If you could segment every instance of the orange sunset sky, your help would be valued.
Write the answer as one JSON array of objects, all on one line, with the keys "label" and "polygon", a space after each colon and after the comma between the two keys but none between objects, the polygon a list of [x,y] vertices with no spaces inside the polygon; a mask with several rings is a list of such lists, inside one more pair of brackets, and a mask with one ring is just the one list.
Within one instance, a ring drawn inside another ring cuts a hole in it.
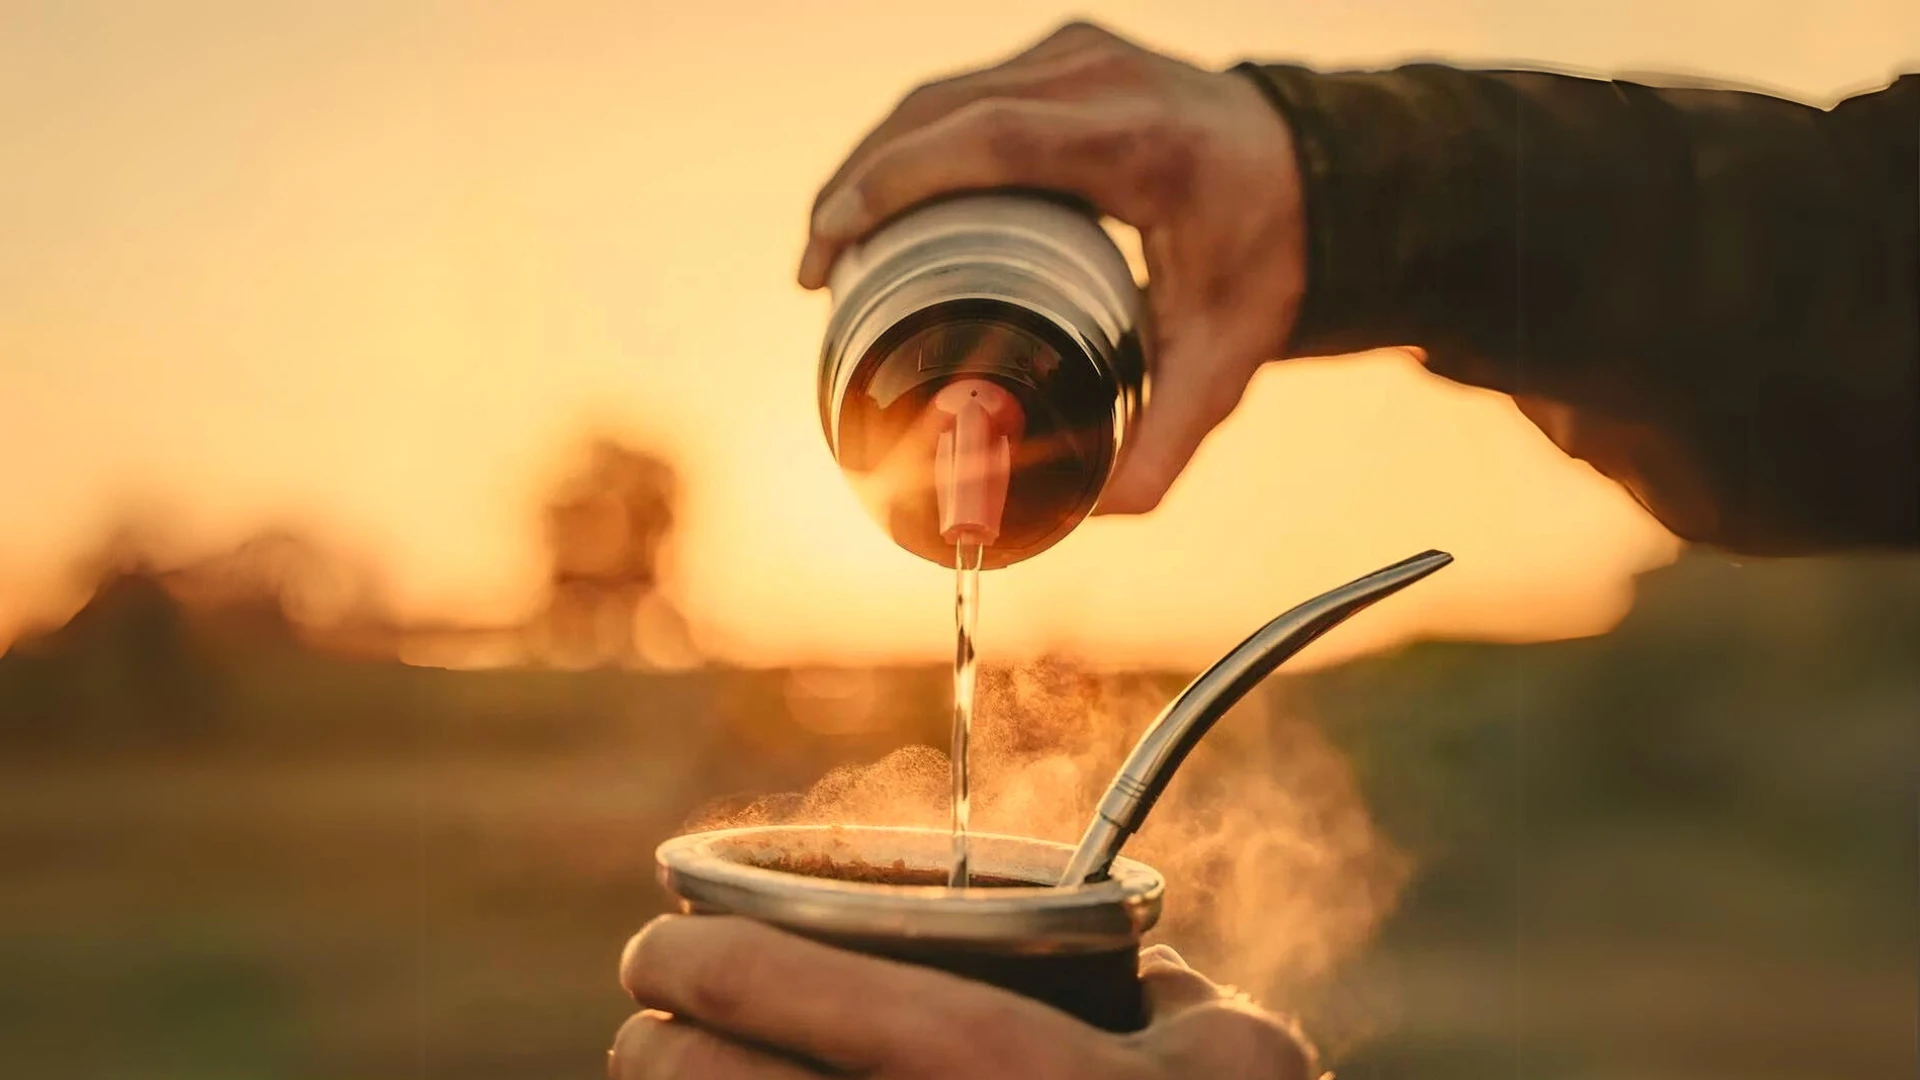
[{"label": "orange sunset sky", "polygon": [[[408,616],[511,619],[539,600],[540,547],[532,506],[584,426],[622,431],[673,456],[689,488],[672,589],[713,655],[751,663],[943,656],[950,650],[951,574],[893,549],[846,492],[817,430],[813,371],[828,301],[792,283],[814,187],[903,91],[930,75],[995,59],[1078,14],[1211,66],[1251,57],[1369,66],[1416,56],[1603,72],[1673,71],[1730,78],[1825,104],[1920,58],[1920,5],[1908,0],[1657,2],[1198,0],[1058,6],[1018,0],[828,3],[107,2],[0,0],[0,640],[56,595],[57,575],[129,499],[159,507],[187,544],[220,544],[270,521],[294,521],[379,564]],[[1516,639],[1599,632],[1626,609],[1632,574],[1671,559],[1677,545],[1617,490],[1557,453],[1503,398],[1442,384],[1397,355],[1271,368],[1156,515],[1095,522],[1043,557],[986,579],[981,633],[986,657],[1068,647],[1118,663],[1201,663],[1295,600],[1430,545],[1454,551],[1458,565],[1344,629],[1324,657],[1425,633]]]}]

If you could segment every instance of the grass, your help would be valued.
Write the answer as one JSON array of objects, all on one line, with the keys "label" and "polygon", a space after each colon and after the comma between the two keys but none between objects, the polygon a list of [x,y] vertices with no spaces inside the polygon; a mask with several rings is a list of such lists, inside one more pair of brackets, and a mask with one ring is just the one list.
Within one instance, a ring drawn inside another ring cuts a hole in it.
[{"label": "grass", "polygon": [[[55,701],[87,703],[89,742],[35,745],[0,762],[0,1054],[7,1075],[86,1080],[466,1080],[597,1075],[606,1042],[630,1008],[613,979],[621,942],[662,907],[650,850],[719,795],[801,789],[834,765],[940,737],[940,671],[881,673],[897,723],[853,736],[821,735],[793,722],[787,673],[709,670],[674,677],[616,673],[444,672],[335,660],[280,646],[216,649],[220,709],[201,741],[172,746],[114,732],[114,721],[148,714],[88,682],[89,654],[0,660],[0,722]],[[1287,983],[1286,1000],[1336,1043],[1341,1080],[1802,1078],[1912,1076],[1920,980],[1919,670],[1920,572],[1911,562],[1841,562],[1743,570],[1694,560],[1650,580],[1629,623],[1605,639],[1525,647],[1429,645],[1275,685],[1265,697],[1273,712],[1308,717],[1349,759],[1375,821],[1413,858],[1414,877],[1394,916],[1327,976]],[[1798,615],[1810,595],[1822,602],[1816,627]],[[1232,940],[1189,951],[1230,955]]]}]

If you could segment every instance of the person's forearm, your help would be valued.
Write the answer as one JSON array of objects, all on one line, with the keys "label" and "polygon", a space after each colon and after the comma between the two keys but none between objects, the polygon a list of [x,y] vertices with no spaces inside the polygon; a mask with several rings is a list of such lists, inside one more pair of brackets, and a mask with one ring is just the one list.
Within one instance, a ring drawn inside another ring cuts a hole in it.
[{"label": "person's forearm", "polygon": [[1422,347],[1436,373],[1551,405],[1570,419],[1550,435],[1632,489],[1668,525],[1689,538],[1753,552],[1920,544],[1920,297],[1920,246],[1916,234],[1920,78],[1825,111],[1759,95],[1709,90],[1671,90],[1537,73],[1471,72],[1426,64],[1380,73],[1322,74],[1287,66],[1248,67],[1292,125],[1306,187],[1309,250],[1306,299],[1290,353],[1317,356],[1396,344]]}]

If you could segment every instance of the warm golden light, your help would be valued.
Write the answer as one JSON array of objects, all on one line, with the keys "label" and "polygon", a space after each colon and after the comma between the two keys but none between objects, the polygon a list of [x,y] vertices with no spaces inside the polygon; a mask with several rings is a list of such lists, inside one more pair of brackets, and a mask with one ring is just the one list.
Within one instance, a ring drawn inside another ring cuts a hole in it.
[{"label": "warm golden light", "polygon": [[[916,80],[1000,56],[1044,32],[1069,10],[1000,0],[958,10],[894,4],[518,5],[43,5],[0,21],[0,129],[10,134],[0,190],[0,600],[0,635],[59,592],[62,560],[101,530],[103,508],[134,494],[164,497],[183,543],[218,544],[270,520],[304,522],[381,565],[401,614],[494,621],[524,612],[538,599],[538,534],[529,514],[565,440],[587,424],[625,428],[673,454],[689,492],[674,587],[704,648],[752,663],[945,655],[950,574],[895,550],[861,511],[825,452],[814,407],[813,367],[827,302],[791,284],[811,193],[860,133]],[[1205,660],[1291,602],[1429,545],[1454,551],[1459,565],[1331,639],[1321,658],[1425,632],[1513,638],[1595,633],[1621,614],[1631,573],[1670,558],[1675,545],[1621,494],[1557,452],[1503,399],[1442,384],[1396,356],[1272,369],[1152,519],[1095,522],[1043,557],[986,581],[982,634],[988,658],[1061,646],[1117,663]],[[1824,100],[1883,78],[1916,38],[1920,17],[1906,0],[1774,9],[1757,20],[1749,3],[1540,5],[1516,1],[1477,5],[1469,19],[1440,4],[1092,3],[1071,10],[1214,65],[1247,55],[1369,65],[1417,54],[1607,70],[1703,70]]]}]

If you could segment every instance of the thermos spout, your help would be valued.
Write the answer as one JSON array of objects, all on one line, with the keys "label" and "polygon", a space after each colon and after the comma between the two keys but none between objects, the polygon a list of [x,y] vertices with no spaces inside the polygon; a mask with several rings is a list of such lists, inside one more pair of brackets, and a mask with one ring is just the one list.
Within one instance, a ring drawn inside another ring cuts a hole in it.
[{"label": "thermos spout", "polygon": [[1024,429],[1024,414],[1014,395],[988,379],[968,378],[949,383],[936,394],[931,407],[945,416],[945,428],[937,442],[935,476],[941,535],[949,544],[990,545],[999,537],[1012,469],[1013,447]]}]

